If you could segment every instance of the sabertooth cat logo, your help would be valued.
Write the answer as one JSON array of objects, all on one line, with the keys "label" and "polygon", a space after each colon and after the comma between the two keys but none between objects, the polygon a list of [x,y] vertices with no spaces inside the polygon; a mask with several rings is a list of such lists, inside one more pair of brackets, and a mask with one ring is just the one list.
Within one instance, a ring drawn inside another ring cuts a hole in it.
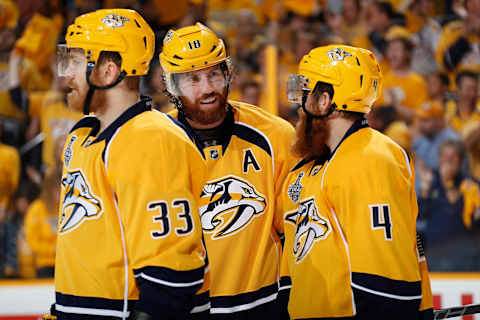
[{"label": "sabertooth cat logo", "polygon": [[266,202],[264,196],[258,193],[253,186],[237,177],[230,176],[213,182],[207,183],[204,187],[201,196],[201,203],[209,202],[199,207],[203,231],[207,233],[213,233],[212,239],[217,239],[229,236],[246,227],[252,221],[254,217],[263,213],[266,207]]},{"label": "sabertooth cat logo", "polygon": [[111,28],[117,28],[122,27],[124,26],[126,21],[129,21],[129,19],[123,16],[118,15],[114,14],[110,14],[102,18],[102,22]]},{"label": "sabertooth cat logo", "polygon": [[331,227],[329,221],[325,218],[319,215],[314,199],[310,199],[301,202],[297,211],[290,213],[286,215],[286,221],[296,226],[295,235],[293,245],[293,250],[295,258],[295,263],[300,263],[308,255],[316,241],[326,239],[331,231]]},{"label": "sabertooth cat logo", "polygon": [[352,54],[351,54],[340,48],[334,48],[336,49],[329,50],[327,53],[328,57],[333,61],[342,61],[346,58],[344,57],[352,57]]},{"label": "sabertooth cat logo", "polygon": [[62,180],[62,186],[65,190],[62,206],[62,210],[60,224],[60,233],[68,232],[80,226],[86,219],[99,217],[102,211],[101,204],[98,198],[91,194],[89,187],[81,171],[69,172]]}]

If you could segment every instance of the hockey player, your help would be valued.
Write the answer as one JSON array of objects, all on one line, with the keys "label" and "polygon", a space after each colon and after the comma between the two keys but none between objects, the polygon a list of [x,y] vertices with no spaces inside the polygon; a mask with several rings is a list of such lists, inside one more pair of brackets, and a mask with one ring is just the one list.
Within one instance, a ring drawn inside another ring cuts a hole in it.
[{"label": "hockey player", "polygon": [[69,107],[83,111],[87,115],[75,124],[66,140],[63,156],[63,173],[55,270],[56,312],[59,319],[90,319],[96,317],[106,319],[184,319],[191,312],[194,294],[202,285],[205,265],[197,203],[194,195],[199,194],[203,186],[196,179],[201,179],[204,163],[198,151],[185,134],[163,114],[152,110],[150,98],[139,95],[139,76],[147,73],[154,50],[154,34],[142,17],[136,11],[124,9],[100,10],[77,17],[67,30],[66,44],[59,48],[59,69],[67,79],[70,90],[67,97]]},{"label": "hockey player", "polygon": [[[170,29],[165,38],[160,60],[165,76],[167,90],[177,108],[172,114],[172,122],[178,122],[190,135],[206,159],[208,170],[207,180],[199,197],[199,210],[209,262],[211,319],[279,319],[283,310],[286,316],[286,306],[278,302],[279,282],[279,261],[281,253],[279,234],[283,232],[282,217],[275,215],[275,201],[282,182],[295,160],[289,152],[294,136],[294,129],[289,123],[253,105],[227,100],[232,70],[223,41],[204,25],[199,23],[174,31]],[[208,303],[208,293],[204,292],[199,298],[197,310],[201,311],[201,306]]]},{"label": "hockey player", "polygon": [[368,50],[346,46],[333,45],[312,49],[299,63],[299,74],[291,75],[286,89],[289,101],[300,104],[301,108],[294,151],[303,158],[291,171],[284,185],[282,193],[285,224],[285,237],[284,258],[287,262],[292,284],[288,308],[291,318],[344,319],[433,319],[432,299],[425,259],[421,247],[417,251],[416,226],[417,206],[414,185],[413,166],[406,152],[389,138],[369,127],[364,115],[369,112],[381,87],[381,72],[374,55]]}]

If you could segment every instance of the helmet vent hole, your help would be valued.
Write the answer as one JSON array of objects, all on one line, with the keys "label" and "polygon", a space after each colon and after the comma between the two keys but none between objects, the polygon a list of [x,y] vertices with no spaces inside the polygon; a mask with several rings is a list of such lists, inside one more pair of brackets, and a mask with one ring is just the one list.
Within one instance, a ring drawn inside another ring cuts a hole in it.
[{"label": "helmet vent hole", "polygon": [[138,28],[141,28],[140,24],[138,23],[136,19],[134,20]]},{"label": "helmet vent hole", "polygon": [[360,63],[358,57],[356,57],[356,61],[358,65],[359,67],[360,65]]},{"label": "helmet vent hole", "polygon": [[222,50],[220,50],[216,56],[217,57],[221,55],[222,54]]},{"label": "helmet vent hole", "polygon": [[174,58],[181,60],[183,60],[183,58],[175,54],[173,57]]},{"label": "helmet vent hole", "polygon": [[345,104],[343,104],[342,108],[345,109],[347,109],[347,105]]},{"label": "helmet vent hole", "polygon": [[179,66],[179,65],[172,62],[168,62],[172,65],[175,66]]},{"label": "helmet vent hole", "polygon": [[74,31],[70,32],[70,36],[71,36],[75,33],[73,32]]},{"label": "helmet vent hole", "polygon": [[363,75],[360,75],[360,87],[362,87],[363,81]]},{"label": "helmet vent hole", "polygon": [[78,35],[82,34],[82,32],[76,32],[76,35]]},{"label": "helmet vent hole", "polygon": [[143,37],[143,41],[144,43],[146,49],[147,47],[147,40],[145,36]]},{"label": "helmet vent hole", "polygon": [[132,74],[136,74],[136,69],[132,69]]},{"label": "helmet vent hole", "polygon": [[210,53],[214,51],[216,49],[216,45],[214,45],[211,50]]}]

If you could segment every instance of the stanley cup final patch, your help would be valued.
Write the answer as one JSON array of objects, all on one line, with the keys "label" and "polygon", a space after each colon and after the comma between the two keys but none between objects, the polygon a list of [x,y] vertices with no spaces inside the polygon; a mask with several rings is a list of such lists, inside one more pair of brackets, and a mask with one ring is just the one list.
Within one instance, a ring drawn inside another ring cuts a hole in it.
[{"label": "stanley cup final patch", "polygon": [[302,185],[300,182],[300,181],[304,175],[304,172],[300,172],[296,180],[293,184],[289,185],[287,193],[288,193],[288,197],[295,203],[297,203],[299,200],[300,194],[303,186]]}]

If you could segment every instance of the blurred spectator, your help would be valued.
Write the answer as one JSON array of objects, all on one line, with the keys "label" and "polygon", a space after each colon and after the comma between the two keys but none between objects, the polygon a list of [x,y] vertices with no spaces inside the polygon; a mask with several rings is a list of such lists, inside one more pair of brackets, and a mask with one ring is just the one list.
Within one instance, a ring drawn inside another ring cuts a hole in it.
[{"label": "blurred spectator", "polygon": [[441,31],[441,25],[433,18],[434,10],[434,0],[419,0],[417,1],[412,1],[408,9],[405,13],[407,30],[412,34],[412,38],[415,44],[415,48],[412,55],[412,69],[417,72],[425,75],[437,71],[439,67],[435,59],[435,52]]},{"label": "blurred spectator", "polygon": [[35,276],[33,253],[26,240],[24,224],[24,218],[31,203],[37,196],[39,192],[36,185],[24,180],[20,184],[14,196],[14,211],[8,217],[6,223],[6,229],[5,250],[6,260],[3,268],[5,276],[13,278],[15,277],[26,278],[34,278]]},{"label": "blurred spectator", "polygon": [[472,229],[478,222],[479,217],[474,216],[479,207],[479,189],[476,183],[462,175],[461,168],[465,155],[463,143],[459,140],[444,140],[439,147],[439,169],[432,171],[420,165],[418,170],[422,180],[419,196],[419,218],[422,222],[425,241],[426,247],[426,255],[429,262],[429,269],[433,271],[474,271],[480,269],[480,250]]},{"label": "blurred spectator", "polygon": [[241,86],[241,101],[250,104],[257,106],[260,106],[264,104],[261,101],[261,87],[259,83],[255,81],[245,81]]},{"label": "blurred spectator", "polygon": [[346,44],[351,43],[354,38],[358,38],[360,35],[365,33],[365,31],[361,15],[361,11],[360,0],[343,0],[342,12],[343,22],[343,38]]},{"label": "blurred spectator", "polygon": [[158,110],[163,112],[167,112],[171,110],[173,106],[170,102],[168,97],[165,93],[165,84],[163,80],[163,72],[158,59],[154,59],[151,63],[149,72],[144,79],[145,83],[145,94],[152,97],[152,103],[154,108]]},{"label": "blurred spectator", "polygon": [[480,184],[480,124],[477,124],[464,131],[464,141],[469,155],[470,171],[471,176],[474,181]]},{"label": "blurred spectator", "polygon": [[480,123],[480,113],[477,105],[478,89],[479,89],[478,82],[478,74],[468,71],[461,71],[456,78],[456,101],[450,101],[447,105],[447,111],[446,118],[449,124],[457,133],[462,134],[462,130],[466,127],[479,123]]},{"label": "blurred spectator", "polygon": [[[387,42],[385,38],[386,33],[393,24],[399,22],[396,20],[397,16],[390,2],[376,1],[372,1],[368,6],[366,20],[366,32],[352,39],[352,45],[372,50],[378,59],[381,60],[387,48]],[[385,68],[382,68],[383,71]]]},{"label": "blurred spectator", "polygon": [[450,84],[449,83],[449,78],[447,74],[440,72],[430,73],[426,78],[427,88],[429,100],[439,103],[446,111],[447,107],[447,103],[452,99],[451,94],[449,91]]},{"label": "blurred spectator", "polygon": [[[13,196],[18,186],[20,173],[20,160],[18,152],[15,148],[4,144],[0,141],[0,164],[1,162],[0,171],[0,223],[4,222],[9,212],[11,212],[13,208]],[[2,126],[0,121],[0,138],[2,134]]]},{"label": "blurred spectator", "polygon": [[366,116],[369,124],[372,128],[384,133],[386,128],[397,119],[397,112],[393,106],[382,106],[380,107],[376,107],[372,108],[370,112]]},{"label": "blurred spectator", "polygon": [[[5,275],[9,276],[13,274],[12,267],[6,269],[7,262],[11,265],[11,260],[8,248],[11,247],[9,240],[11,236],[10,233],[11,229],[8,225],[8,219],[12,214],[14,204],[13,201],[13,195],[17,189],[20,172],[20,161],[18,152],[15,148],[6,145],[0,142],[0,163],[2,164],[0,167],[0,277]],[[2,124],[0,121],[0,138],[2,134]]]},{"label": "blurred spectator", "polygon": [[437,62],[446,70],[452,72],[468,69],[476,71],[480,71],[480,51],[479,47],[480,43],[480,0],[469,0],[463,2],[465,6],[465,12],[466,16],[462,19],[448,23],[443,29],[439,40],[436,55]]},{"label": "blurred spectator", "polygon": [[[442,142],[448,139],[455,139],[460,140],[460,136],[449,127],[445,127],[444,112],[442,106],[434,101],[429,103],[424,103],[417,112],[418,120],[418,134],[415,138],[413,144],[413,150],[416,155],[416,166],[420,165],[431,170],[438,170],[439,166],[438,156],[439,154],[439,147]],[[416,182],[417,192],[419,191],[418,188],[421,181],[421,177],[417,176]]]},{"label": "blurred spectator", "polygon": [[397,26],[393,26],[386,35],[387,44],[386,59],[390,68],[384,74],[383,88],[382,95],[376,105],[388,104],[395,106],[400,118],[411,123],[416,110],[420,108],[421,104],[428,100],[427,86],[422,76],[411,70],[411,62],[414,45],[408,32],[405,28]]},{"label": "blurred spectator", "polygon": [[[41,133],[43,135],[42,154],[42,164],[40,168],[34,165],[30,166],[27,170],[32,180],[41,183],[38,176],[43,174],[47,168],[55,166],[54,153],[54,145],[57,138],[68,133],[74,124],[82,117],[81,113],[68,109],[66,105],[66,93],[70,90],[68,86],[67,79],[57,77],[55,61],[52,57],[49,66],[53,75],[52,84],[52,88],[47,91],[38,91],[28,94],[23,92],[18,81],[19,64],[22,58],[14,50],[11,55],[10,72],[10,84],[12,95],[12,99],[15,104],[20,109],[26,110],[29,115],[31,120],[27,137],[29,141]],[[39,169],[39,174],[33,171]]]},{"label": "blurred spectator", "polygon": [[58,218],[58,209],[60,190],[61,168],[49,172],[45,177],[41,195],[38,199],[33,202],[29,208],[25,217],[25,232],[27,241],[33,252],[34,257],[36,274],[37,278],[44,278],[53,277],[55,260],[56,238]]}]

